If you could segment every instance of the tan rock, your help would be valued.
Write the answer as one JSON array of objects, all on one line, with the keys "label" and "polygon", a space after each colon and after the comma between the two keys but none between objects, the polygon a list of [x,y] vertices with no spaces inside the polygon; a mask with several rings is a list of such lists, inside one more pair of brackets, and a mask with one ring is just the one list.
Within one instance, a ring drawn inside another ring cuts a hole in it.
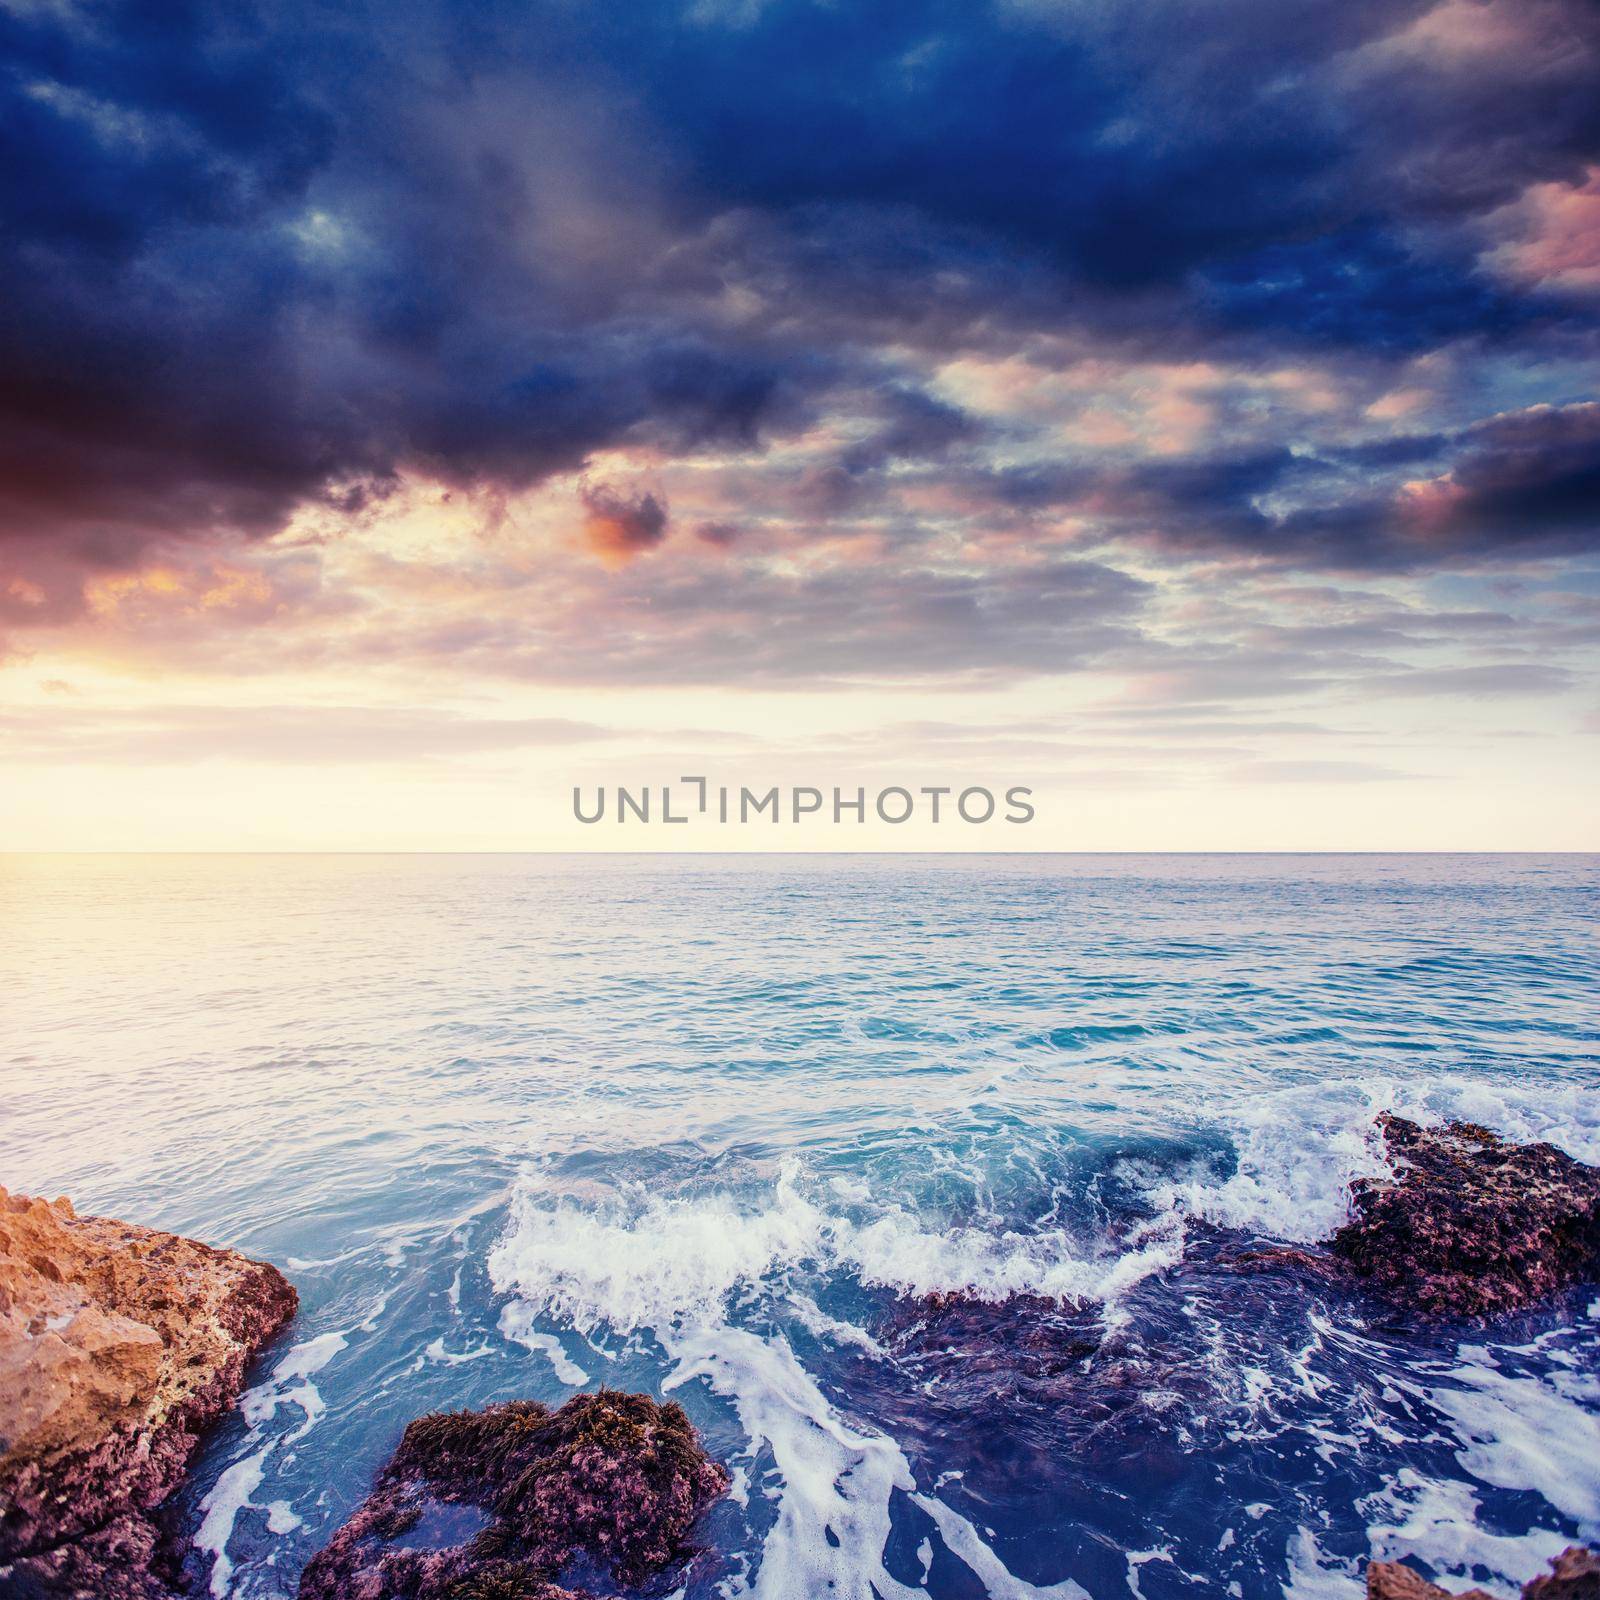
[{"label": "tan rock", "polygon": [[1413,1569],[1400,1562],[1370,1562],[1366,1574],[1366,1589],[1368,1600],[1493,1600],[1485,1591],[1476,1588],[1456,1594],[1426,1580]]},{"label": "tan rock", "polygon": [[[1600,1558],[1593,1550],[1571,1545],[1551,1562],[1551,1572],[1535,1577],[1523,1586],[1522,1600],[1600,1600]],[[1399,1562],[1371,1562],[1367,1568],[1366,1581],[1368,1600],[1492,1600],[1483,1590],[1476,1588],[1461,1592],[1449,1591],[1423,1578],[1411,1568]]]},{"label": "tan rock", "polygon": [[[249,1359],[295,1310],[296,1293],[274,1267],[182,1237],[102,1218],[77,1216],[69,1202],[15,1196],[0,1188],[0,1563],[13,1561],[49,1594],[48,1571],[94,1566],[94,1548],[153,1548],[154,1542],[124,1524],[156,1507],[179,1483],[201,1431],[237,1397]],[[121,1586],[129,1593],[144,1593],[131,1574]]]}]

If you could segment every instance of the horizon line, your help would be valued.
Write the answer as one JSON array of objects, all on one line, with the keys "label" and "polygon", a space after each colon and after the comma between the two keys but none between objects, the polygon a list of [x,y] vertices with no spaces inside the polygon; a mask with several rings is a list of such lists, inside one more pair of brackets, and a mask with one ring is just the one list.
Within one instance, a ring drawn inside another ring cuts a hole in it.
[{"label": "horizon line", "polygon": [[1244,857],[1314,856],[1347,857],[1431,856],[1444,857],[1559,856],[1587,857],[1600,856],[1600,845],[1586,849],[1540,848],[1464,849],[1385,848],[1379,849],[1265,849],[1257,850],[1173,848],[1050,850],[861,849],[857,850],[755,849],[696,850],[460,849],[261,848],[257,849],[0,849],[0,860],[67,856],[121,856],[194,857],[280,856],[291,857],[352,856],[390,857],[459,856],[661,857],[875,856],[1034,857],[1149,856]]}]

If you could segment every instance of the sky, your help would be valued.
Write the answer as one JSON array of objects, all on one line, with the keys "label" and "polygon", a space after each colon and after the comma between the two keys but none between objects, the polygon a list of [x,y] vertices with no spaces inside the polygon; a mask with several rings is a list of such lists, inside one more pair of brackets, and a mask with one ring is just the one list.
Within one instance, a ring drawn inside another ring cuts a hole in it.
[{"label": "sky", "polygon": [[[0,849],[1600,849],[1600,11],[1591,0],[691,0],[205,4],[0,0]],[[738,786],[1032,788],[1031,824],[839,822],[583,826],[571,798],[690,776]]]}]

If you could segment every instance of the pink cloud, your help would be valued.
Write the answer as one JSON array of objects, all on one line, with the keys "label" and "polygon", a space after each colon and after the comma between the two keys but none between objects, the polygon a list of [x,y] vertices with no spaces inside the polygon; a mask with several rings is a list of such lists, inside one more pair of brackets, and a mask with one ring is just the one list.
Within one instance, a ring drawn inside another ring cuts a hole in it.
[{"label": "pink cloud", "polygon": [[1489,253],[1486,259],[1491,268],[1514,280],[1572,291],[1600,291],[1600,167],[1589,167],[1582,184],[1548,182],[1531,186],[1518,201],[1495,215],[1513,236]]}]

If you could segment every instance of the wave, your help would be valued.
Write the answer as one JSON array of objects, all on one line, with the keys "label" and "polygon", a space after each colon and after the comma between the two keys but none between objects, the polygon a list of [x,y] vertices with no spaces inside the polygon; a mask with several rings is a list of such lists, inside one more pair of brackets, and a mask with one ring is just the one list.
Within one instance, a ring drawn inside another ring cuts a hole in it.
[{"label": "wave", "polygon": [[1309,1243],[1328,1238],[1347,1218],[1351,1183],[1358,1179],[1392,1175],[1374,1119],[1386,1110],[1429,1126],[1452,1120],[1478,1123],[1517,1143],[1547,1142],[1579,1160],[1600,1165],[1600,1095],[1573,1085],[1514,1086],[1438,1078],[1401,1079],[1375,1076],[1291,1087],[1222,1106],[1200,1125],[1224,1144],[1221,1152],[1200,1156],[1175,1175],[1141,1174],[1136,1163],[1124,1169],[1155,1209],[1292,1242]]},{"label": "wave", "polygon": [[[549,1355],[564,1382],[587,1381],[551,1328],[651,1342],[666,1357],[665,1389],[700,1381],[731,1405],[747,1443],[735,1467],[746,1494],[772,1503],[755,1570],[731,1573],[721,1591],[766,1600],[798,1593],[899,1600],[925,1583],[935,1540],[995,1598],[1081,1600],[1089,1593],[1073,1575],[1037,1587],[1012,1573],[983,1532],[940,1493],[958,1475],[919,1485],[905,1449],[886,1433],[841,1410],[795,1353],[795,1330],[881,1367],[900,1368],[905,1350],[837,1312],[841,1284],[910,1299],[948,1295],[998,1306],[1019,1296],[1095,1307],[1112,1330],[1145,1285],[1180,1266],[1191,1218],[1302,1243],[1326,1237],[1346,1218],[1350,1182],[1389,1171],[1373,1118],[1386,1109],[1429,1123],[1456,1118],[1481,1122],[1514,1138],[1544,1138],[1580,1158],[1600,1158],[1600,1115],[1578,1091],[1414,1079],[1356,1078],[1259,1094],[1195,1119],[1194,1142],[1161,1170],[1150,1156],[1114,1158],[1074,1206],[1039,1140],[1016,1158],[1035,1176],[1035,1214],[998,1207],[976,1156],[952,1146],[926,1153],[900,1176],[881,1158],[846,1180],[825,1179],[791,1157],[770,1177],[705,1187],[704,1177],[665,1190],[660,1179],[565,1191],[552,1165],[525,1171],[487,1265],[506,1337]],[[1279,1547],[1291,1594],[1351,1597],[1364,1558],[1406,1554],[1510,1596],[1575,1531],[1600,1533],[1600,1479],[1595,1478],[1593,1357],[1539,1347],[1534,1371],[1520,1372],[1501,1347],[1468,1345],[1429,1368],[1306,1307],[1302,1343],[1263,1353],[1261,1330],[1226,1325],[1241,1313],[1226,1291],[1196,1314],[1219,1318],[1193,1349],[1218,1426],[1270,1453],[1291,1433],[1325,1461],[1364,1459],[1358,1438],[1384,1442],[1404,1462],[1407,1450],[1453,1437],[1459,1474],[1362,1464],[1369,1550],[1324,1549],[1312,1524],[1289,1528]],[[969,1160],[976,1226],[922,1200],[918,1183],[931,1170],[947,1178]],[[1503,1528],[1483,1507],[1496,1489],[1534,1493],[1550,1510],[1530,1526]],[[898,1516],[924,1519],[920,1573],[891,1570],[891,1522]],[[1399,1393],[1433,1419],[1417,1437],[1394,1432],[1384,1408]],[[1128,1574],[1135,1589],[1149,1561],[1178,1565],[1184,1552],[1155,1537]],[[1124,1216],[1101,1190],[1130,1200]],[[1198,1413],[1173,1426],[1207,1426]]]},{"label": "wave", "polygon": [[[754,1332],[730,1321],[730,1300],[771,1289],[774,1305],[794,1268],[845,1267],[867,1283],[927,1293],[942,1289],[1000,1296],[1080,1279],[1049,1258],[1046,1240],[990,1239],[971,1229],[930,1230],[894,1207],[867,1224],[825,1209],[802,1193],[798,1163],[789,1162],[761,1204],[741,1206],[727,1193],[673,1199],[632,1190],[600,1209],[552,1198],[530,1180],[514,1199],[510,1226],[488,1259],[494,1287],[515,1297],[501,1326],[526,1343],[535,1315],[555,1317],[584,1332],[605,1324],[620,1333],[650,1332],[673,1365],[662,1386],[669,1391],[698,1378],[732,1403],[748,1442],[748,1461],[767,1455],[781,1485],[754,1582],[738,1589],[760,1599],[826,1592],[840,1600],[903,1600],[919,1592],[885,1566],[894,1495],[903,1494],[929,1518],[949,1552],[968,1566],[992,1595],[1010,1600],[1087,1600],[1086,1591],[1068,1579],[1042,1589],[1013,1576],[973,1523],[920,1487],[900,1446],[882,1432],[846,1417],[827,1399],[782,1332]],[[781,1298],[808,1330],[881,1352],[871,1334],[823,1312],[808,1295],[784,1290]]]},{"label": "wave", "polygon": [[847,1271],[863,1285],[915,1298],[943,1293],[997,1303],[1020,1295],[1074,1302],[1109,1300],[1179,1260],[1182,1240],[1176,1219],[1158,1219],[1131,1230],[1122,1245],[1084,1239],[1062,1225],[1034,1231],[929,1225],[897,1201],[833,1210],[805,1193],[800,1162],[787,1160],[770,1191],[742,1201],[730,1192],[666,1197],[632,1184],[594,1205],[552,1196],[536,1178],[525,1179],[512,1198],[509,1229],[488,1257],[495,1287],[515,1292],[584,1332],[602,1323],[621,1333],[669,1326],[686,1314],[699,1315],[738,1292],[778,1284],[796,1269]]}]

